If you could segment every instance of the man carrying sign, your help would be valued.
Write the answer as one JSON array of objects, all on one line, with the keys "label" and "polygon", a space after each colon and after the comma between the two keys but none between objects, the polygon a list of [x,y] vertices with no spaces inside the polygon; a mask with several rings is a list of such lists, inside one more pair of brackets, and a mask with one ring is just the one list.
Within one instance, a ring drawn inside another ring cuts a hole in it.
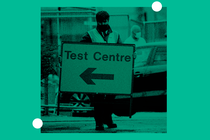
[{"label": "man carrying sign", "polygon": [[[99,11],[96,15],[97,27],[89,31],[83,36],[81,41],[79,42],[96,43],[122,43],[120,36],[117,32],[112,30],[109,25],[109,14],[105,11]],[[104,128],[103,124],[105,124],[110,128],[115,128],[118,126],[117,125],[113,123],[112,116],[112,107],[108,102],[114,101],[115,95],[109,95],[99,94],[95,94],[94,97],[94,117],[96,124],[96,130],[104,130]]]}]

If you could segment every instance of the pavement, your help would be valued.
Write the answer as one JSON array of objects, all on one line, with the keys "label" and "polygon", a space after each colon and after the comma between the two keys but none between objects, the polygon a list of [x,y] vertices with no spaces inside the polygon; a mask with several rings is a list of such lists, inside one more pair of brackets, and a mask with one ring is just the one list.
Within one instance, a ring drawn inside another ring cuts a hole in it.
[{"label": "pavement", "polygon": [[117,128],[111,129],[109,129],[105,124],[105,130],[103,131],[96,131],[95,128],[95,122],[93,117],[76,117],[61,115],[57,116],[52,114],[47,116],[41,116],[42,122],[43,120],[43,125],[41,129],[41,133],[167,133],[167,113],[165,112],[160,112],[162,113],[156,112],[139,112],[135,114],[130,118],[126,116],[124,117],[120,117],[113,114],[112,116],[113,120],[118,126]]}]

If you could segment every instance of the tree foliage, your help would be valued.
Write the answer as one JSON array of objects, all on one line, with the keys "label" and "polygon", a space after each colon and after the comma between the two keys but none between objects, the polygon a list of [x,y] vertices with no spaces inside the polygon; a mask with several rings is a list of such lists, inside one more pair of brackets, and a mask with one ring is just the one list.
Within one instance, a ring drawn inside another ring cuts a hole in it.
[{"label": "tree foliage", "polygon": [[55,69],[57,64],[55,63],[57,63],[56,59],[58,58],[57,52],[59,51],[57,50],[58,46],[57,45],[47,44],[46,41],[42,40],[41,45],[41,79],[47,78],[46,77],[50,74],[57,74],[56,70]]}]

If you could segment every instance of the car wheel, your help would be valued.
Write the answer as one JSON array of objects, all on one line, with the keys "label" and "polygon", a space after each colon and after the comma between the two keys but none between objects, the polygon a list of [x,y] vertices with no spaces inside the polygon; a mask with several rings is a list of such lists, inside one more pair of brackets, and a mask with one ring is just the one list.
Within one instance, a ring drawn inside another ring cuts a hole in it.
[{"label": "car wheel", "polygon": [[[90,104],[90,98],[87,94],[81,93],[73,93],[70,98],[70,106],[75,107],[90,107],[91,102]],[[85,102],[80,102],[83,101]]]}]

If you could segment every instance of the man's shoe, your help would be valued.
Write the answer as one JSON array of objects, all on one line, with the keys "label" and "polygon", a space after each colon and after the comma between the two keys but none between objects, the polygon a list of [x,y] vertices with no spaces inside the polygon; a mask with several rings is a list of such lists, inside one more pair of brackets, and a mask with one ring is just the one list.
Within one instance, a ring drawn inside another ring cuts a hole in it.
[{"label": "man's shoe", "polygon": [[117,128],[117,124],[113,124],[115,123],[111,124],[107,124],[108,128]]},{"label": "man's shoe", "polygon": [[96,126],[95,130],[104,130],[104,128],[101,124],[100,126]]}]

